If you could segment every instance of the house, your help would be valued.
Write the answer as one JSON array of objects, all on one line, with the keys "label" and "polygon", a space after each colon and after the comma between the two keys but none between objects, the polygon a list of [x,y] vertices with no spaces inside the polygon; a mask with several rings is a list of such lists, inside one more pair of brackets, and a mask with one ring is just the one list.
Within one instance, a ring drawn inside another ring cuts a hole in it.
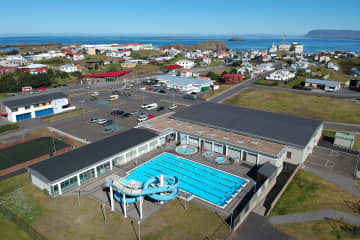
[{"label": "house", "polygon": [[309,67],[309,63],[305,61],[298,61],[294,63],[290,66],[297,70],[298,69],[307,69]]},{"label": "house", "polygon": [[174,65],[166,65],[165,68],[170,71],[178,70],[179,69],[184,68],[182,66],[177,64],[172,64]]},{"label": "house", "polygon": [[100,60],[89,60],[85,62],[84,67],[88,69],[89,70],[97,70],[101,68],[102,68],[102,67],[104,64],[104,62]]},{"label": "house", "polygon": [[272,63],[262,63],[264,64],[260,64],[255,67],[253,71],[254,73],[255,74],[261,74],[261,73],[270,71],[275,70],[274,64]]},{"label": "house", "polygon": [[7,67],[9,66],[4,67],[0,66],[0,76],[3,75],[10,73],[16,72],[15,71],[16,68],[14,67]]},{"label": "house", "polygon": [[0,65],[3,66],[13,66],[11,67],[21,66],[29,64],[32,62],[26,59],[21,55],[7,55],[5,56],[0,57]]},{"label": "house", "polygon": [[60,92],[52,93],[20,98],[14,100],[4,101],[3,104],[8,115],[8,120],[11,122],[16,122],[27,119],[40,117],[46,115],[60,113],[69,110],[74,109],[74,107],[69,108],[68,96]]},{"label": "house", "polygon": [[87,50],[87,54],[90,55],[96,55],[96,48],[88,48]]},{"label": "house", "polygon": [[121,63],[121,67],[128,68],[134,68],[138,65],[137,64],[136,62],[128,61],[123,62],[125,63]]},{"label": "house", "polygon": [[340,90],[341,86],[341,82],[323,80],[317,79],[306,79],[305,81],[305,85],[306,87],[317,88],[322,90],[331,92]]},{"label": "house", "polygon": [[189,69],[193,68],[195,64],[195,62],[187,59],[183,59],[178,61],[174,64],[180,65],[182,68]]},{"label": "house", "polygon": [[131,51],[127,50],[123,51],[108,51],[106,52],[106,56],[110,57],[121,58],[126,57],[130,57],[131,53]]},{"label": "house", "polygon": [[208,65],[211,64],[211,58],[207,57],[204,57],[202,60],[202,62]]},{"label": "house", "polygon": [[187,69],[183,69],[179,71],[180,76],[183,77],[192,77],[193,74],[191,70]]},{"label": "house", "polygon": [[233,84],[241,82],[243,79],[243,75],[241,74],[225,74],[223,75],[224,81],[224,83],[227,84]]},{"label": "house", "polygon": [[78,70],[77,66],[72,64],[67,64],[63,65],[59,67],[59,71],[70,73],[73,72],[77,72]]},{"label": "house", "polygon": [[156,75],[155,78],[158,82],[164,84],[168,87],[171,88],[178,89],[181,91],[190,92],[199,92],[203,91],[207,89],[214,84],[214,80],[205,80],[197,78],[191,78],[174,76],[166,75]]},{"label": "house", "polygon": [[85,59],[85,55],[84,57],[83,53],[79,52],[77,53],[70,53],[66,54],[66,56],[67,58],[72,60],[73,61],[78,61],[83,60]]},{"label": "house", "polygon": [[286,69],[280,69],[270,73],[267,77],[266,75],[266,80],[280,81],[287,82],[292,79],[295,78],[295,73],[290,71]]},{"label": "house", "polygon": [[328,69],[333,69],[334,71],[338,71],[339,70],[339,66],[334,63],[330,61],[331,62],[328,62],[326,66],[327,66]]},{"label": "house", "polygon": [[246,71],[250,76],[253,71],[253,66],[252,64],[248,62],[244,62],[240,68],[238,69],[237,73],[239,73],[243,75],[245,75]]},{"label": "house", "polygon": [[124,79],[128,73],[132,72],[132,70],[122,70],[124,71],[109,72],[105,73],[101,73],[85,75],[79,77],[80,81],[80,84],[84,84],[89,85],[95,84],[110,83],[119,81]]},{"label": "house", "polygon": [[20,71],[29,72],[31,74],[35,74],[44,73],[48,71],[49,67],[47,65],[41,64],[33,64],[26,66],[22,67],[18,67],[18,68]]},{"label": "house", "polygon": [[337,146],[344,148],[351,149],[352,149],[355,141],[355,136],[347,133],[340,132],[336,132],[334,140],[334,145]]}]

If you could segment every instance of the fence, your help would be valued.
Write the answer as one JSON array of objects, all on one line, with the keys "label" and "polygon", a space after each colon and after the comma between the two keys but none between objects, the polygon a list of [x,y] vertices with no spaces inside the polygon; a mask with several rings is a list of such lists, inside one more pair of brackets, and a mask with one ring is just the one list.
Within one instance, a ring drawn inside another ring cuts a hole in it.
[{"label": "fence", "polygon": [[6,208],[4,206],[0,205],[0,214],[15,224],[21,229],[29,235],[32,239],[37,240],[47,240],[47,238],[40,233],[22,219],[12,212]]},{"label": "fence", "polygon": [[256,206],[260,199],[265,196],[268,191],[271,190],[272,187],[276,181],[276,178],[279,172],[281,172],[282,168],[278,168],[272,174],[260,187],[261,188],[256,189],[256,186],[253,187],[243,199],[243,200],[233,212],[232,217],[231,215],[232,220],[231,221],[230,220],[233,231],[237,230],[248,215]]},{"label": "fence", "polygon": [[[41,156],[37,158],[30,160],[26,162],[21,163],[5,169],[0,171],[0,176],[6,175],[7,174],[12,173],[19,170],[24,168],[28,166],[41,161],[49,158],[51,156],[48,154]],[[59,151],[61,151],[60,149]]]}]

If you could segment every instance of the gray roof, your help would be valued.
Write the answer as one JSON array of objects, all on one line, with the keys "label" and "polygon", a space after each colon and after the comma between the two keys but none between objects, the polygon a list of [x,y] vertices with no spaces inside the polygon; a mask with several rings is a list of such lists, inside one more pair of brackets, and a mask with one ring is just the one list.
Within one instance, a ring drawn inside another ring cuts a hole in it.
[{"label": "gray roof", "polygon": [[51,182],[62,178],[79,171],[116,154],[156,137],[158,135],[148,130],[134,128],[121,133],[101,140],[67,152],[32,165],[27,168],[34,171],[40,174]]},{"label": "gray roof", "polygon": [[337,87],[341,85],[340,82],[334,81],[323,80],[317,79],[306,79],[305,82],[308,83],[314,84],[323,85],[331,87]]},{"label": "gray roof", "polygon": [[304,148],[311,138],[316,130],[322,123],[322,121],[297,117],[296,116],[257,110],[229,105],[206,102],[207,103],[198,104],[181,110],[175,113],[172,117],[179,120],[185,121],[233,132],[239,134],[257,138],[300,148]]},{"label": "gray roof", "polygon": [[181,86],[194,85],[201,85],[212,84],[215,82],[212,80],[208,80],[196,78],[190,78],[182,77],[167,75],[158,75],[154,77],[156,78],[156,80],[162,81],[166,81],[168,84]]},{"label": "gray roof", "polygon": [[53,92],[55,93],[51,93],[26,97],[13,100],[5,101],[3,103],[4,105],[9,107],[10,108],[21,107],[36,104],[45,102],[50,101],[56,99],[64,98],[68,98],[68,96],[61,92]]},{"label": "gray roof", "polygon": [[269,162],[267,162],[262,165],[264,166],[261,166],[257,172],[257,173],[262,175],[268,178],[276,171],[277,171],[277,167],[273,165]]}]

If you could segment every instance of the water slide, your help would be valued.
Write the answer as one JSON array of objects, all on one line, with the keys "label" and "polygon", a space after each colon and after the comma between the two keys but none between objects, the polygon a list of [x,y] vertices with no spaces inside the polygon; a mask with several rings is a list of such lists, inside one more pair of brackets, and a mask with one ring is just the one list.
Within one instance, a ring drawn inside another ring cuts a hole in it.
[{"label": "water slide", "polygon": [[174,198],[178,195],[179,191],[179,181],[177,177],[168,175],[162,175],[157,177],[153,177],[148,180],[143,184],[142,188],[133,184],[131,184],[125,181],[115,181],[106,184],[110,187],[110,186],[115,189],[114,196],[115,200],[121,203],[134,203],[140,200],[141,197],[147,196],[155,200],[162,201],[166,201],[170,200]]}]

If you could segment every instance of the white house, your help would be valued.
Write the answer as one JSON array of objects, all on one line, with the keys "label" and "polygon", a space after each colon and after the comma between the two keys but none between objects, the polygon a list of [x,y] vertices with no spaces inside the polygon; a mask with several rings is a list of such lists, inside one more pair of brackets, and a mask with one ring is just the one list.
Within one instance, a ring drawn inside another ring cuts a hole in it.
[{"label": "white house", "polygon": [[341,86],[341,84],[340,82],[324,80],[316,79],[306,79],[305,81],[305,85],[306,87],[317,88],[321,89],[325,91],[331,92],[340,90]]},{"label": "white house", "polygon": [[274,64],[272,63],[262,63],[264,64],[257,65],[254,69],[254,74],[259,74],[264,72],[271,71],[275,69],[274,66]]},{"label": "white house", "polygon": [[160,83],[164,84],[169,87],[171,88],[178,89],[181,91],[185,91],[186,92],[190,91],[199,92],[204,88],[209,87],[214,84],[214,80],[207,80],[196,78],[179,77],[175,76],[165,75],[159,75],[155,76],[155,78]]},{"label": "white house", "polygon": [[204,57],[202,61],[206,64],[209,64],[207,65],[211,64],[211,58],[208,57]]},{"label": "white house", "polygon": [[106,56],[111,57],[121,58],[124,57],[129,57],[131,55],[131,51],[107,51],[106,54]]},{"label": "white house", "polygon": [[72,64],[65,64],[67,65],[63,65],[59,67],[59,70],[63,72],[69,72],[67,73],[73,72],[77,72],[78,70],[77,66]]},{"label": "white house", "polygon": [[339,69],[339,66],[332,62],[328,62],[327,67],[327,68],[332,69],[336,71],[340,70]]},{"label": "white house", "polygon": [[267,80],[282,81],[286,82],[294,78],[295,78],[295,73],[291,72],[288,70],[284,69],[280,69],[273,72],[267,76],[266,77]]},{"label": "white house", "polygon": [[79,52],[77,53],[69,53],[67,56],[67,58],[74,60],[72,61],[78,61],[83,60],[85,59],[85,55],[84,57],[83,53]]},{"label": "white house", "polygon": [[195,63],[195,62],[192,61],[187,59],[184,59],[177,61],[175,64],[182,66],[185,69],[190,69],[194,67]]},{"label": "white house", "polygon": [[3,104],[8,115],[8,120],[11,122],[16,122],[22,120],[39,117],[46,115],[60,113],[74,108],[67,108],[68,104],[68,96],[60,92],[56,92],[54,93],[44,94],[12,100],[4,101]]}]

